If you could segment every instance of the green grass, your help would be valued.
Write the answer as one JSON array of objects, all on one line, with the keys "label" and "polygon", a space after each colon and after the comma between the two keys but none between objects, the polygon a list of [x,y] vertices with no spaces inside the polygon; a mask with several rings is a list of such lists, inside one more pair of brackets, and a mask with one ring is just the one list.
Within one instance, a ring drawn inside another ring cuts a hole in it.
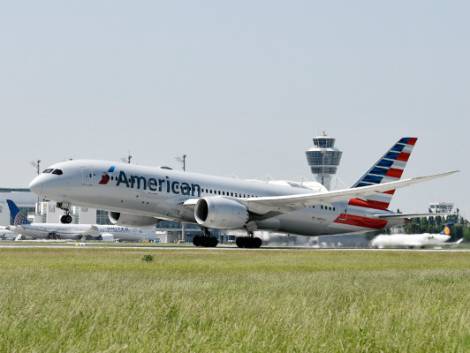
[{"label": "green grass", "polygon": [[[0,352],[104,352],[454,352],[470,352],[470,253],[398,252],[260,251],[148,250],[89,249],[0,249]],[[144,254],[153,254],[153,262],[142,261]]]}]

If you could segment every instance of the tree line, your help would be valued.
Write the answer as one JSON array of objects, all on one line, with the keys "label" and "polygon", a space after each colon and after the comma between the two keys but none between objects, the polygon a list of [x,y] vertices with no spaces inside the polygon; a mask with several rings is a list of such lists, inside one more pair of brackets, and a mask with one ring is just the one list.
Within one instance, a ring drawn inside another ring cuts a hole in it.
[{"label": "tree line", "polygon": [[450,226],[452,240],[456,240],[463,237],[466,241],[470,241],[470,222],[457,214],[456,215],[442,216],[438,215],[431,217],[416,218],[407,223],[404,228],[406,234],[438,233],[441,233],[446,225]]}]

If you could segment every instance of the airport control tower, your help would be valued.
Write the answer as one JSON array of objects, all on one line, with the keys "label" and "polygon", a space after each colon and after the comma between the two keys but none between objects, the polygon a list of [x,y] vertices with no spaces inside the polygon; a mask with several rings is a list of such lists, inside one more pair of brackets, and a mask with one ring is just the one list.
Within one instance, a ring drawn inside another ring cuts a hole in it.
[{"label": "airport control tower", "polygon": [[314,146],[307,150],[306,153],[307,160],[312,172],[319,183],[323,184],[328,190],[330,190],[332,178],[335,176],[342,157],[342,151],[341,151],[334,147],[335,142],[335,138],[329,137],[324,131],[322,135],[313,138]]}]

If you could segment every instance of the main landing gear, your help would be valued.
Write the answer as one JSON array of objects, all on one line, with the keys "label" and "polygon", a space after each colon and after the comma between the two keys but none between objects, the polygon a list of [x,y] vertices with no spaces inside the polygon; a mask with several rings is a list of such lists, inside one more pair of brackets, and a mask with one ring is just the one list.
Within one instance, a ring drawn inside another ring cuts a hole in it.
[{"label": "main landing gear", "polygon": [[72,223],[72,217],[70,214],[70,204],[66,202],[58,202],[57,205],[57,207],[65,211],[65,214],[60,218],[60,222],[64,224],[68,224]]},{"label": "main landing gear", "polygon": [[198,247],[216,247],[218,244],[218,239],[210,234],[210,233],[207,228],[203,228],[203,234],[201,235],[197,235],[193,237],[193,244]]},{"label": "main landing gear", "polygon": [[61,239],[60,235],[59,235],[55,232],[50,232],[47,237],[47,239],[53,240],[57,240]]},{"label": "main landing gear", "polygon": [[249,232],[249,235],[245,237],[237,237],[236,239],[236,243],[237,247],[242,248],[260,248],[262,244],[262,240],[258,237],[254,237],[253,232]]}]

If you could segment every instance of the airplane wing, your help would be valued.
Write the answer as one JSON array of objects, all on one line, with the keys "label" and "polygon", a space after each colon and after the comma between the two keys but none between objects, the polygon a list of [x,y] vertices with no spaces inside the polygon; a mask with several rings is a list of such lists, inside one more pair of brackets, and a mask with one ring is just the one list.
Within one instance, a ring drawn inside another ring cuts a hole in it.
[{"label": "airplane wing", "polygon": [[398,181],[361,187],[317,193],[294,195],[240,199],[237,200],[246,206],[248,210],[255,214],[264,215],[268,213],[286,213],[324,203],[331,203],[337,201],[349,200],[350,198],[361,197],[383,192],[390,190],[402,188],[416,184],[452,175],[459,171],[452,171],[445,173],[427,176],[411,178]]}]

